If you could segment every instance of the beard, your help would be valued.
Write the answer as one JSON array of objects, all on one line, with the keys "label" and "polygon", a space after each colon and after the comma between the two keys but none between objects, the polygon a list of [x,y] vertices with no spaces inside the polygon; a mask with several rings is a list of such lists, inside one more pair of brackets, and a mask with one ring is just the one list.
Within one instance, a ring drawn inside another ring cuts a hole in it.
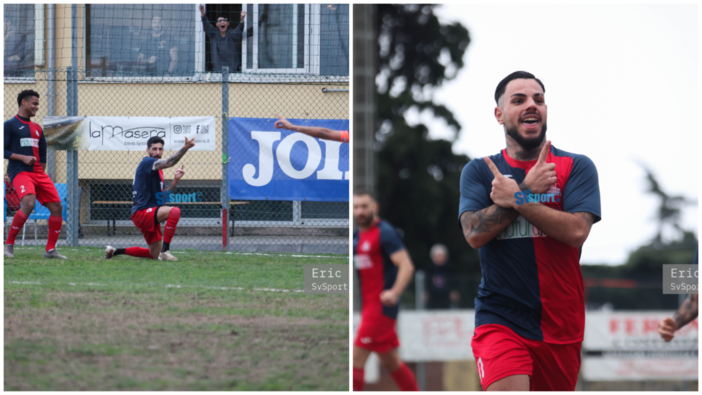
[{"label": "beard", "polygon": [[359,215],[354,218],[357,224],[357,225],[364,228],[370,226],[373,220],[374,216],[372,215]]},{"label": "beard", "polygon": [[540,133],[537,137],[531,138],[526,138],[522,136],[518,133],[517,127],[508,128],[506,127],[505,129],[508,135],[514,139],[525,151],[531,151],[540,146],[544,140],[547,129],[547,125],[545,122]]}]

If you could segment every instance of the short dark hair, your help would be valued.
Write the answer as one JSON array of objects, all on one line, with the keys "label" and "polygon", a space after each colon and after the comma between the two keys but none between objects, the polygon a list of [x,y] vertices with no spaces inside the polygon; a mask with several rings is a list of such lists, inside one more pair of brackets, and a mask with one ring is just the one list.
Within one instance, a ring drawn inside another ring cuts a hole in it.
[{"label": "short dark hair", "polygon": [[369,196],[372,200],[377,202],[377,200],[372,192],[371,192],[367,190],[362,189],[358,190],[354,190],[353,196]]},{"label": "short dark hair", "polygon": [[21,92],[20,92],[18,96],[18,106],[22,107],[21,106],[22,101],[29,97],[35,97],[39,98],[41,96],[36,91],[32,90],[25,90]]},{"label": "short dark hair", "polygon": [[147,142],[147,149],[150,149],[151,145],[155,144],[156,143],[160,143],[165,146],[164,140],[161,138],[157,136],[152,136]]},{"label": "short dark hair", "polygon": [[499,106],[499,101],[500,97],[504,95],[507,86],[510,81],[517,79],[532,79],[536,80],[542,88],[545,94],[545,88],[543,83],[537,78],[533,74],[523,71],[517,71],[510,74],[499,82],[496,89],[495,94],[495,101]]}]

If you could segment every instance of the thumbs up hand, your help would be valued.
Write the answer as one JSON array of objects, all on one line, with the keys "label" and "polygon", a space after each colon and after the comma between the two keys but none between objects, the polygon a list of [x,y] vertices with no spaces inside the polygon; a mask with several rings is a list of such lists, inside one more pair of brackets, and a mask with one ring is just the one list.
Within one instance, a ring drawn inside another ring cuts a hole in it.
[{"label": "thumbs up hand", "polygon": [[548,190],[557,180],[555,169],[556,165],[555,163],[547,163],[546,160],[551,148],[551,142],[547,141],[541,151],[538,159],[535,165],[530,169],[523,182],[524,186],[534,194],[541,194],[547,192]]},{"label": "thumbs up hand", "polygon": [[496,166],[489,157],[483,157],[486,163],[495,177],[492,183],[492,190],[490,196],[494,203],[505,208],[511,208],[515,206],[515,193],[520,192],[521,191],[515,180],[502,175]]}]

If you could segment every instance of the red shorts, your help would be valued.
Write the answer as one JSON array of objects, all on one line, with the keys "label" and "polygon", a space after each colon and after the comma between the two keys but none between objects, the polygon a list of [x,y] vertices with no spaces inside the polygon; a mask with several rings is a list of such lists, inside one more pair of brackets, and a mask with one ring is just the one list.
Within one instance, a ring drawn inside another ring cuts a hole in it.
[{"label": "red shorts", "polygon": [[362,316],[355,340],[353,345],[379,353],[385,353],[394,348],[398,348],[400,344],[395,330],[396,320],[383,316],[378,316],[366,317]]},{"label": "red shorts", "polygon": [[12,183],[20,201],[25,196],[29,194],[35,195],[36,199],[43,205],[54,202],[60,202],[60,198],[53,182],[44,172],[31,172],[23,171],[16,175]]},{"label": "red shorts", "polygon": [[132,221],[143,234],[148,246],[162,239],[162,235],[160,225],[157,221],[156,217],[157,211],[157,207],[136,211],[131,217]]},{"label": "red shorts", "polygon": [[577,382],[581,361],[581,343],[561,344],[551,344],[524,338],[518,335],[506,326],[494,324],[480,326],[476,329],[471,343],[483,389],[487,389],[493,383],[508,376],[525,374],[530,376],[530,391],[574,391]]}]

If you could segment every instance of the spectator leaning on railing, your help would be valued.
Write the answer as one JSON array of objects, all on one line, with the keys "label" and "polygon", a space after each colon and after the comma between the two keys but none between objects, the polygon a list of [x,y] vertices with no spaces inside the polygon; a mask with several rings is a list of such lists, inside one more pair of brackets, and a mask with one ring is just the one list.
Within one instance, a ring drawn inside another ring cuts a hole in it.
[{"label": "spectator leaning on railing", "polygon": [[156,15],[152,17],[151,26],[151,31],[147,33],[141,41],[137,60],[142,66],[146,65],[146,73],[162,75],[166,73],[170,74],[174,72],[177,66],[178,58],[178,49],[175,39],[163,30],[162,20],[161,16]]},{"label": "spectator leaning on railing", "polygon": [[217,19],[216,28],[211,24],[205,14],[204,8],[201,4],[199,7],[201,14],[204,32],[210,40],[211,56],[213,67],[213,72],[221,73],[223,65],[229,68],[229,72],[237,72],[241,59],[241,54],[240,43],[243,31],[246,12],[241,10],[239,25],[234,30],[228,31],[229,23],[228,18],[220,15]]}]

